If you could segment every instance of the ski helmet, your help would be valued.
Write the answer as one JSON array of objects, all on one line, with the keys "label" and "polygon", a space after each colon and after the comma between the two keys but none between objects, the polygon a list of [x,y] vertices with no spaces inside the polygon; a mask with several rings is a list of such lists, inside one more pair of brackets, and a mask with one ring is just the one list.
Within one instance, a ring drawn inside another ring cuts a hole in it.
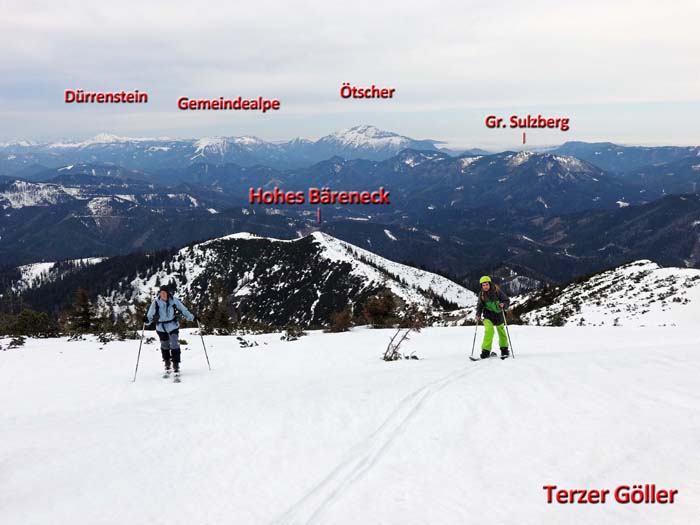
[{"label": "ski helmet", "polygon": [[488,276],[482,276],[479,281],[480,284],[486,283],[490,283],[491,282],[491,278]]}]

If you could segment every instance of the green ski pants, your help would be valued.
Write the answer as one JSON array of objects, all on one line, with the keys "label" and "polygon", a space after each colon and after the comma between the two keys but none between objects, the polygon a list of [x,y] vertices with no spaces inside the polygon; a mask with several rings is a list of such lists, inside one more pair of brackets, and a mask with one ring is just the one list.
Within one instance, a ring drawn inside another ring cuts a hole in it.
[{"label": "green ski pants", "polygon": [[[485,328],[485,332],[481,350],[491,350],[494,336],[494,324],[488,319],[483,319],[483,323]],[[499,348],[508,348],[508,340],[504,324],[500,324],[495,327],[498,332]]]}]

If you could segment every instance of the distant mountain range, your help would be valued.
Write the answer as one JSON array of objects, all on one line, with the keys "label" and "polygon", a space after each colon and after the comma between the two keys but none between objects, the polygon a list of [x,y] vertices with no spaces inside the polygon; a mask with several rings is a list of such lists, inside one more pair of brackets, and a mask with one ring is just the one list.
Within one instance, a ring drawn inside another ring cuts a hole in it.
[{"label": "distant mountain range", "polygon": [[284,142],[270,142],[251,136],[225,137],[206,137],[198,139],[140,138],[122,137],[104,133],[85,141],[44,143],[26,142],[14,142],[0,143],[0,175],[12,175],[30,180],[47,168],[57,168],[78,164],[107,164],[135,170],[167,170],[199,163],[217,164],[234,163],[243,167],[261,165],[283,170],[311,165],[334,156],[340,156],[347,159],[362,158],[372,160],[381,160],[392,156],[404,149],[437,150],[438,140],[417,140],[394,133],[380,130],[373,126],[363,125],[330,134],[315,141],[299,138]]},{"label": "distant mountain range", "polygon": [[[450,154],[437,148],[437,141],[418,141],[368,126],[360,126],[314,141],[295,140],[281,145],[244,137],[184,141],[165,139],[128,139],[104,135],[81,143],[32,144],[18,143],[0,145],[0,165],[19,170],[11,176],[0,177],[0,258],[5,266],[120,255],[181,247],[189,243],[242,231],[269,237],[295,240],[319,229],[390,259],[447,274],[469,284],[487,271],[502,276],[511,292],[517,292],[638,259],[650,259],[665,265],[700,267],[697,227],[700,222],[700,202],[697,196],[700,161],[697,148],[670,147],[652,148],[569,142],[552,151]],[[372,190],[382,186],[391,193],[391,206],[322,206],[323,223],[316,220],[316,206],[251,206],[248,201],[249,188],[307,191],[310,186],[345,190]],[[244,164],[266,160],[281,165]],[[305,157],[288,155],[301,151],[313,152]],[[289,167],[292,156],[300,166]],[[305,165],[318,156],[324,160]]]},{"label": "distant mountain range", "polygon": [[336,156],[305,168],[283,171],[264,166],[246,167],[231,163],[223,164],[195,163],[180,169],[139,171],[111,165],[79,164],[44,170],[29,177],[29,181],[74,186],[116,186],[126,190],[139,187],[196,188],[224,195],[237,204],[247,203],[250,187],[271,189],[276,186],[285,191],[306,191],[310,187],[356,190],[375,189],[382,185],[393,192],[395,204],[400,208],[419,210],[452,208],[469,209],[480,207],[491,201],[496,208],[512,208],[553,213],[591,209],[603,209],[627,204],[644,202],[664,195],[663,189],[656,184],[645,194],[639,190],[646,183],[631,176],[629,180],[615,176],[576,158],[546,153],[508,152],[483,156],[465,155],[454,157],[441,152],[407,149],[383,161],[360,159],[349,160]]},{"label": "distant mountain range", "polygon": [[436,209],[473,209],[491,205],[495,209],[512,208],[545,213],[616,207],[617,203],[631,197],[637,200],[637,195],[630,195],[624,184],[593,165],[575,158],[543,153],[519,152],[507,152],[483,156],[466,155],[454,157],[438,152],[405,150],[396,156],[381,162],[357,160],[330,159],[305,170],[292,172],[283,181],[295,188],[310,184],[343,187],[350,181],[354,188],[384,186],[393,190],[398,207],[427,213]]},{"label": "distant mountain range", "polygon": [[[517,286],[559,281],[639,257],[679,266],[700,266],[700,252],[695,231],[700,223],[700,204],[696,195],[666,196],[666,188],[682,190],[693,183],[694,166],[671,177],[655,167],[648,168],[643,178],[637,171],[627,175],[612,175],[576,158],[524,152],[476,156],[451,157],[443,153],[407,150],[385,161],[331,159],[307,168],[283,172],[271,168],[200,164],[164,175],[99,165],[76,165],[42,172],[48,183],[0,179],[0,257],[5,265],[107,256],[169,248],[239,231],[291,240],[319,229],[397,261],[403,261],[469,280],[487,268],[511,276]],[[391,192],[392,206],[324,206],[322,224],[317,223],[315,206],[251,206],[247,201],[250,186],[305,191],[310,185],[349,189],[375,188],[383,184]],[[677,180],[677,186],[661,186],[658,181]]]},{"label": "distant mountain range", "polygon": [[[385,161],[349,160],[335,157],[306,168],[283,172],[263,166],[245,168],[234,164],[193,164],[181,170],[146,172],[111,165],[77,164],[37,172],[35,181],[0,179],[0,206],[4,211],[0,224],[0,254],[6,264],[117,255],[134,251],[167,248],[244,229],[259,234],[293,239],[317,227],[314,206],[249,206],[248,197],[250,187],[305,191],[311,186],[350,190],[376,189],[384,185],[391,193],[391,206],[335,206],[323,208],[326,221],[354,220],[353,224],[370,220],[421,233],[427,240],[444,234],[451,225],[441,219],[442,214],[460,210],[462,219],[475,224],[483,212],[476,211],[491,203],[490,216],[512,210],[532,216],[547,216],[590,209],[608,209],[618,207],[628,193],[638,194],[593,166],[577,159],[550,154],[518,153],[453,157],[437,151],[405,150]],[[397,259],[409,260],[414,257],[408,252]],[[464,267],[450,264],[449,269]]]},{"label": "distant mountain range", "polygon": [[[406,149],[441,152],[452,156],[475,155],[490,155],[487,151],[476,149],[461,151],[440,147],[442,141],[429,139],[415,139],[367,125],[360,125],[327,135],[317,140],[298,138],[280,142],[269,142],[253,136],[221,136],[190,139],[124,137],[106,133],[81,141],[36,142],[32,141],[13,141],[0,143],[0,176],[14,176],[29,180],[48,168],[58,168],[79,164],[111,165],[138,171],[149,171],[183,169],[192,164],[236,164],[242,167],[263,166],[283,170],[307,167],[335,156],[345,159],[385,160]],[[552,154],[575,157],[609,172],[624,173],[644,167],[664,164],[700,155],[700,147],[660,147],[626,146],[606,142],[590,143],[572,141],[546,151]]]}]

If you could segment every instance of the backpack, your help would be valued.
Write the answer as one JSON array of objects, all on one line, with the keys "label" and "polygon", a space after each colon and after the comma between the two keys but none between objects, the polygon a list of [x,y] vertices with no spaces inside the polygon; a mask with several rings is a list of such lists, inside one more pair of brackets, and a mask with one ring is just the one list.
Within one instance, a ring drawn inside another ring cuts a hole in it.
[{"label": "backpack", "polygon": [[[177,321],[179,312],[173,301],[173,307],[174,315],[172,319],[161,321],[160,304],[156,297],[156,314],[153,321],[149,324],[145,325],[145,330],[152,331],[156,330],[157,325],[163,323],[163,324],[174,321]],[[173,298],[171,297],[167,300],[169,301]],[[158,320],[156,322],[156,316]]]}]

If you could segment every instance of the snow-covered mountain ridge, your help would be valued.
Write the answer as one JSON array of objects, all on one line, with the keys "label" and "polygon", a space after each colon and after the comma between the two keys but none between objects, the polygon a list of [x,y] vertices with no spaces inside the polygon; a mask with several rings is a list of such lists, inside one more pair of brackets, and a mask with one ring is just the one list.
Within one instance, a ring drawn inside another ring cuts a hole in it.
[{"label": "snow-covered mountain ridge", "polygon": [[43,262],[23,265],[16,268],[20,272],[21,278],[13,284],[12,290],[16,293],[29,289],[39,287],[64,277],[69,273],[78,271],[84,267],[102,262],[106,258],[97,257],[93,258],[80,259],[57,262]]},{"label": "snow-covered mountain ridge", "polygon": [[[210,147],[217,150],[224,143],[241,144],[251,146],[264,144],[281,146],[285,144],[308,144],[316,142],[331,143],[358,148],[366,147],[376,149],[391,145],[399,150],[409,148],[414,139],[392,132],[383,130],[371,125],[360,125],[334,132],[315,141],[300,137],[295,138],[285,142],[269,142],[254,136],[247,135],[237,136],[220,136],[204,137],[197,139],[182,139],[166,137],[127,137],[103,132],[85,140],[77,141],[44,142],[24,141],[13,141],[0,143],[0,148],[23,147],[28,148],[32,147],[65,148],[79,149],[94,146],[103,146],[121,144],[128,144],[166,142],[192,143],[197,150],[203,150]],[[428,141],[436,144],[440,141]]]},{"label": "snow-covered mountain ridge", "polygon": [[321,232],[314,232],[310,236],[293,240],[264,238],[245,233],[239,233],[183,248],[170,260],[163,262],[157,271],[136,278],[130,283],[133,295],[108,299],[103,303],[148,301],[159,284],[172,283],[182,296],[197,304],[205,304],[211,300],[206,293],[212,281],[221,281],[230,294],[229,299],[237,310],[252,311],[268,322],[311,324],[321,323],[345,304],[360,304],[369,296],[384,288],[388,289],[405,305],[413,305],[426,312],[440,309],[439,301],[459,307],[473,307],[476,300],[474,293],[441,276],[393,262]]},{"label": "snow-covered mountain ridge", "polygon": [[[371,150],[393,149],[397,151],[410,148],[416,141],[414,139],[391,132],[384,131],[370,125],[361,125],[333,133],[322,138],[317,142],[329,145],[336,145],[346,148],[366,149]],[[430,145],[434,145],[438,143],[437,141],[423,141]]]},{"label": "snow-covered mountain ridge", "polygon": [[[97,281],[96,294],[101,313],[118,315],[136,311],[138,305],[150,301],[161,284],[175,286],[179,295],[201,310],[210,307],[213,301],[225,302],[231,315],[279,326],[292,323],[307,326],[324,326],[332,314],[350,304],[358,315],[368,299],[385,289],[395,297],[400,312],[412,306],[431,315],[438,324],[459,325],[474,316],[476,293],[444,277],[395,262],[321,232],[315,232],[306,237],[290,240],[261,237],[247,233],[237,233],[196,244],[158,256],[141,256],[142,263],[123,263],[132,256],[123,256],[114,264],[117,268],[128,267],[130,271],[114,271],[112,261],[97,259],[28,265],[17,268],[19,276],[11,288],[16,292],[49,293],[43,288],[58,285],[75,288]],[[513,298],[514,317],[525,324],[551,326],[569,325],[586,326],[670,326],[696,324],[700,319],[696,309],[700,302],[700,269],[666,268],[647,260],[640,260],[559,286],[554,286]],[[104,281],[102,274],[108,274],[112,280]]]},{"label": "snow-covered mountain ridge", "polygon": [[46,206],[55,205],[75,199],[84,199],[81,189],[77,188],[70,188],[55,184],[45,183],[34,183],[17,180],[5,186],[2,192],[0,190],[0,206],[4,209],[10,208],[15,209],[36,206]]},{"label": "snow-covered mountain ridge", "polygon": [[0,208],[7,211],[35,207],[49,207],[70,203],[84,208],[86,215],[100,215],[99,211],[111,202],[121,206],[125,204],[131,209],[141,206],[151,209],[156,209],[164,207],[187,208],[198,208],[200,204],[197,198],[187,193],[172,193],[165,189],[156,190],[148,186],[131,187],[125,183],[122,187],[108,184],[90,186],[77,183],[64,184],[16,180],[5,184],[0,184]]}]

